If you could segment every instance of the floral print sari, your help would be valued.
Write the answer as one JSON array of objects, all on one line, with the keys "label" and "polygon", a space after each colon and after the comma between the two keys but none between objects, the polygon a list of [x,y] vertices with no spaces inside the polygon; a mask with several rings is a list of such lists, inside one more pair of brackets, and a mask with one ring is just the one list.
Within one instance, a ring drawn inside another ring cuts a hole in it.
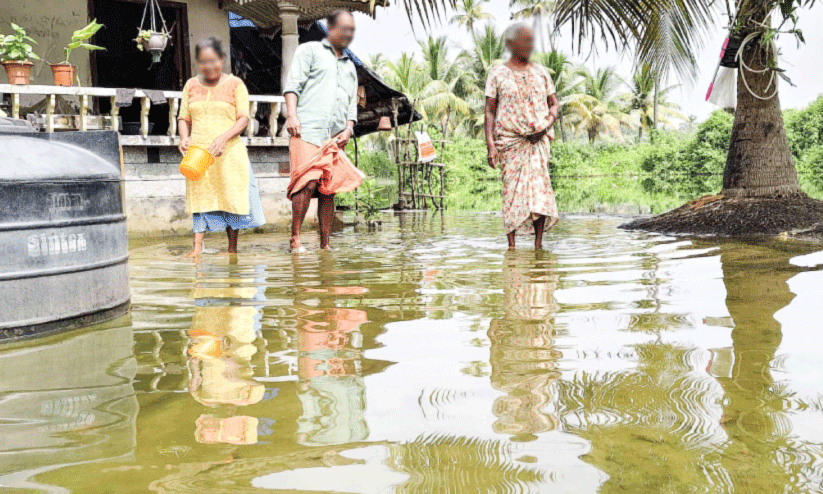
[{"label": "floral print sari", "polygon": [[486,97],[497,99],[497,109],[495,125],[495,141],[502,170],[503,186],[503,219],[506,232],[530,233],[534,231],[533,221],[540,216],[546,216],[545,232],[549,230],[559,219],[557,207],[548,168],[551,142],[554,138],[553,128],[541,141],[533,144],[526,137],[546,129],[550,122],[548,97],[556,92],[550,76],[542,67],[531,64],[527,70],[515,71],[503,64],[490,70],[486,86]]}]

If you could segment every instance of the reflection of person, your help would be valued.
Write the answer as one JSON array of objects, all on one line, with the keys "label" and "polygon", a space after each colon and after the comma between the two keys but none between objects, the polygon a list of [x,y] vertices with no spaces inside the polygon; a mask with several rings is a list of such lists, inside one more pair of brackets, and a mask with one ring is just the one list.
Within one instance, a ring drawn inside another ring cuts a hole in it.
[{"label": "reflection of person", "polygon": [[364,395],[365,389],[360,369],[362,338],[358,327],[367,321],[365,312],[357,309],[334,308],[322,310],[311,310],[298,320],[298,355],[299,397],[304,411],[298,422],[297,442],[304,444],[340,444],[366,439],[368,432],[364,417],[365,399]]},{"label": "reflection of person", "polygon": [[189,367],[191,376],[189,391],[196,401],[210,407],[229,405],[228,409],[216,414],[203,414],[197,421],[196,440],[206,443],[252,444],[257,442],[257,418],[234,414],[234,407],[252,405],[261,401],[265,393],[265,384],[255,381],[251,361],[257,350],[255,345],[260,327],[260,312],[257,307],[245,305],[227,305],[238,300],[248,301],[262,298],[261,288],[249,286],[211,287],[196,286],[193,295],[198,305],[190,328],[187,332],[189,339]]},{"label": "reflection of person", "polygon": [[553,138],[552,127],[559,115],[559,104],[552,79],[545,69],[529,61],[534,48],[534,33],[526,24],[516,24],[506,31],[506,43],[512,55],[509,61],[490,70],[486,86],[486,119],[485,128],[489,163],[492,168],[501,167],[503,180],[503,219],[510,249],[514,249],[516,232],[529,233],[533,228],[535,235],[535,247],[541,250],[543,233],[557,222],[559,217],[549,174],[550,142]]},{"label": "reflection of person", "polygon": [[288,114],[287,129],[292,137],[290,145],[292,183],[303,187],[287,192],[293,206],[292,236],[290,246],[293,251],[300,252],[305,250],[301,245],[300,232],[311,198],[318,197],[318,216],[322,249],[328,249],[334,210],[334,194],[320,193],[319,188],[320,172],[309,167],[309,161],[313,154],[305,149],[317,149],[330,138],[335,137],[337,147],[343,150],[353,134],[354,126],[357,119],[357,97],[358,81],[356,69],[346,50],[353,39],[355,28],[353,15],[345,11],[338,11],[327,17],[328,37],[321,42],[311,42],[300,45],[295,53],[284,89]]},{"label": "reflection of person", "polygon": [[189,80],[184,87],[179,117],[180,150],[183,154],[192,144],[206,149],[215,157],[215,161],[198,181],[187,180],[186,205],[193,215],[194,246],[188,257],[198,256],[202,251],[205,231],[226,231],[229,244],[228,253],[236,253],[239,229],[253,228],[266,224],[256,183],[246,148],[239,136],[249,123],[249,96],[246,86],[238,77],[221,72],[225,56],[220,40],[208,38],[198,43],[195,51],[200,75]]},{"label": "reflection of person", "polygon": [[[296,443],[308,445],[330,445],[365,440],[369,433],[364,416],[365,406],[365,385],[361,374],[362,342],[361,325],[367,322],[367,314],[364,310],[335,306],[341,295],[350,296],[364,293],[366,288],[355,286],[334,286],[330,273],[334,271],[333,260],[324,256],[319,271],[315,265],[301,266],[300,256],[294,256],[294,284],[297,290],[295,298],[298,362],[298,397],[302,405],[302,413],[298,421]],[[319,286],[317,276],[318,270],[321,274]]]},{"label": "reflection of person", "polygon": [[552,296],[556,286],[556,276],[539,273],[532,261],[519,266],[517,258],[507,258],[503,273],[506,304],[506,318],[492,320],[488,334],[491,341],[490,362],[492,368],[491,381],[493,387],[507,394],[494,400],[493,412],[497,418],[494,424],[494,431],[501,434],[510,434],[521,440],[530,440],[537,433],[553,430],[557,425],[557,419],[544,411],[550,400],[548,386],[560,376],[555,367],[560,354],[552,348],[553,329],[549,319],[557,308]]}]

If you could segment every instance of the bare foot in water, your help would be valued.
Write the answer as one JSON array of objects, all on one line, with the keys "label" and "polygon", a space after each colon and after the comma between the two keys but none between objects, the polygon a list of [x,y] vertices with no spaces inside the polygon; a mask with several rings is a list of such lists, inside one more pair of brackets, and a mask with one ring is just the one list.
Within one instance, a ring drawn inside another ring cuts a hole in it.
[{"label": "bare foot in water", "polygon": [[192,258],[199,257],[203,253],[204,247],[204,239],[205,233],[195,233],[194,238],[193,245],[193,249],[182,257],[186,258]]},{"label": "bare foot in water", "polygon": [[302,246],[301,240],[299,236],[292,236],[290,242],[290,252],[295,253],[302,253],[306,251],[305,247]]},{"label": "bare foot in water", "polygon": [[182,256],[185,258],[194,258],[199,257],[202,253],[202,245],[196,245],[190,252]]}]

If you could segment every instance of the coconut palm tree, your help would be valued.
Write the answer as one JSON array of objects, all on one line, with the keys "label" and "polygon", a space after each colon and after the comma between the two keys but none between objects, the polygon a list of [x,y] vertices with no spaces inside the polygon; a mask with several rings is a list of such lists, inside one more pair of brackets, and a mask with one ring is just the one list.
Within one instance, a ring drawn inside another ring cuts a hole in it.
[{"label": "coconut palm tree", "polygon": [[471,109],[470,116],[463,120],[462,129],[466,136],[477,137],[482,134],[485,120],[485,100],[484,93],[489,71],[496,65],[501,64],[505,53],[505,44],[503,38],[498,34],[493,26],[487,25],[481,30],[475,30],[472,35],[472,46],[470,50],[464,52],[462,56],[466,63],[465,69],[472,72],[477,89],[466,93],[465,98]]},{"label": "coconut palm tree", "polygon": [[[813,6],[816,0],[741,0],[730,19],[734,36],[749,41],[749,48],[743,52],[742,60],[750,69],[738,70],[738,90],[734,124],[719,202],[713,201],[704,207],[689,210],[681,209],[659,218],[633,223],[631,227],[673,231],[696,231],[709,223],[713,233],[729,233],[729,225],[746,224],[752,232],[772,233],[807,226],[818,221],[820,204],[809,199],[800,189],[783,122],[777,90],[777,77],[782,74],[777,67],[777,52],[772,42],[780,34],[772,25],[772,16],[782,21],[781,26],[796,24],[800,8]],[[557,24],[570,25],[578,35],[578,47],[584,36],[599,34],[621,46],[625,43],[637,42],[638,60],[651,63],[654,71],[670,65],[682,75],[694,70],[694,52],[706,29],[716,21],[711,0],[606,0],[599,2],[584,0],[559,0],[557,8]],[[741,207],[735,200],[742,197],[759,200],[768,213],[759,208]],[[760,219],[764,215],[772,219],[767,225],[753,216],[755,208]],[[722,221],[716,220],[719,211],[729,215]],[[788,29],[802,41],[802,33]],[[755,136],[752,129],[763,130]],[[802,205],[802,214],[798,214],[798,205]],[[666,24],[672,29],[660,29]]]},{"label": "coconut palm tree", "polygon": [[376,54],[370,55],[367,64],[372,70],[381,75],[385,65],[389,60],[381,53]]},{"label": "coconut palm tree", "polygon": [[473,44],[470,52],[466,55],[471,61],[471,67],[474,73],[479,89],[484,89],[489,71],[496,65],[500,64],[503,60],[506,48],[503,38],[498,34],[493,26],[488,25],[481,31],[477,31],[473,32],[472,37]]},{"label": "coconut palm tree", "polygon": [[[816,6],[816,0],[741,0],[725,4],[737,6],[729,17],[732,33],[740,39],[749,41],[749,49],[743,52],[742,61],[752,70],[737,70],[738,94],[733,129],[719,202],[705,202],[705,207],[678,210],[667,216],[634,223],[627,226],[662,231],[705,231],[707,223],[712,233],[730,234],[729,225],[748,224],[751,232],[773,233],[810,226],[818,221],[821,204],[808,198],[800,189],[783,122],[777,88],[777,77],[786,77],[777,65],[777,50],[773,43],[782,33],[792,35],[803,42],[803,34],[795,29],[801,9]],[[631,46],[636,48],[638,62],[652,64],[652,69],[663,77],[670,68],[686,78],[695,70],[694,54],[709,28],[726,20],[716,12],[717,1],[708,0],[557,0],[554,10],[555,29],[568,25],[574,34],[572,41],[580,49],[582,44],[602,40],[610,47],[621,49]],[[425,23],[452,4],[454,0],[403,0],[410,17],[416,12]],[[743,197],[758,200],[768,211],[741,205],[734,200]],[[723,221],[716,220],[721,209],[729,214]],[[781,23],[776,28],[772,24],[773,17]],[[769,222],[756,221],[765,216],[771,218]],[[762,129],[755,139],[752,129]],[[804,214],[797,214],[799,204],[803,207]]]},{"label": "coconut palm tree", "polygon": [[490,0],[462,0],[462,4],[458,5],[457,14],[452,17],[450,21],[451,24],[457,24],[462,27],[465,27],[469,33],[474,33],[474,28],[476,23],[482,20],[493,19],[493,16],[483,10],[483,4]]},{"label": "coconut palm tree", "polygon": [[[655,115],[664,124],[672,128],[676,128],[673,119],[686,121],[687,117],[678,111],[680,106],[666,101],[666,97],[679,86],[673,86],[657,91],[654,75],[649,64],[645,64],[635,73],[630,88],[630,92],[624,94],[623,98],[630,109],[630,113],[639,123],[638,142],[642,141],[644,128],[648,130],[656,128]],[[654,103],[655,95],[657,95],[657,109]]]},{"label": "coconut palm tree", "polygon": [[578,67],[574,72],[580,79],[580,88],[581,92],[572,94],[565,98],[565,102],[570,108],[569,120],[576,133],[585,133],[592,145],[601,133],[606,132],[612,135],[617,140],[622,142],[624,138],[621,127],[634,127],[634,122],[621,103],[618,92],[624,83],[613,67],[599,69],[594,73],[585,67]]},{"label": "coconut palm tree", "polygon": [[417,98],[423,86],[423,81],[424,77],[422,68],[410,53],[402,53],[399,59],[395,62],[388,60],[383,63],[378,72],[391,87],[393,87],[413,100]]},{"label": "coconut palm tree", "polygon": [[467,63],[465,51],[453,60],[449,60],[449,51],[444,37],[430,37],[419,42],[424,58],[422,66],[423,79],[426,81],[420,93],[420,101],[428,117],[439,123],[444,137],[448,135],[450,130],[454,129],[461,125],[463,119],[471,116],[471,107],[466,100],[467,96],[480,92],[473,73],[465,68]]},{"label": "coconut palm tree", "polygon": [[556,0],[510,0],[510,7],[515,10],[512,14],[512,19],[532,19],[534,24],[534,30],[539,37],[541,45],[541,51],[546,52],[545,38],[549,37],[549,45],[553,50],[553,31],[546,27],[546,23],[553,15],[556,3]]}]

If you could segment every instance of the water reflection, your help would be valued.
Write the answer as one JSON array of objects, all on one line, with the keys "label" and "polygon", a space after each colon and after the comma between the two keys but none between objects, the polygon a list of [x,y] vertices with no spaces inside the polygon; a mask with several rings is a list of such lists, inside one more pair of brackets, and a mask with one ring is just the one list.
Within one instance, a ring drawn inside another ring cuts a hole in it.
[{"label": "water reflection", "polygon": [[3,374],[0,387],[0,486],[50,492],[67,492],[57,486],[64,485],[66,479],[59,470],[68,466],[103,461],[128,461],[133,458],[136,444],[135,420],[139,409],[132,384],[136,368],[132,350],[132,331],[127,317],[108,324],[47,339],[32,347],[28,344],[17,347],[6,345],[0,353],[0,364]]},{"label": "water reflection", "polygon": [[[773,375],[776,365],[776,355],[782,339],[781,324],[773,317],[777,312],[788,305],[795,296],[786,282],[796,274],[795,269],[787,269],[794,252],[784,249],[759,249],[758,253],[731,244],[724,246],[721,256],[724,280],[727,291],[726,303],[734,324],[731,334],[733,345],[731,375],[717,377],[725,394],[720,422],[728,437],[720,462],[728,473],[734,492],[802,492],[810,486],[804,484],[808,479],[787,460],[792,458],[788,451],[799,438],[792,438],[791,419],[784,413],[792,394],[785,383],[776,382]],[[769,259],[768,264],[762,261],[766,255]]]},{"label": "water reflection", "polygon": [[490,215],[406,216],[403,227],[387,217],[381,231],[341,234],[334,254],[285,255],[279,234],[254,236],[248,252],[236,258],[207,257],[201,265],[177,262],[164,244],[132,250],[133,331],[77,333],[77,339],[38,341],[0,352],[6,380],[0,399],[0,486],[38,484],[45,491],[209,493],[241,492],[462,493],[654,493],[823,492],[823,397],[820,392],[822,333],[817,330],[823,270],[793,267],[787,260],[812,250],[790,242],[743,243],[655,236],[617,230],[618,219],[566,218],[547,240],[549,255],[523,251],[508,256],[498,233],[499,219]]},{"label": "water reflection", "polygon": [[551,254],[540,252],[534,254],[508,254],[504,261],[502,275],[505,297],[505,318],[491,320],[488,334],[491,344],[490,355],[491,383],[494,388],[507,394],[494,400],[493,412],[497,419],[493,425],[494,432],[512,435],[515,441],[533,441],[536,434],[556,429],[558,423],[557,417],[545,411],[549,404],[551,384],[561,376],[555,365],[561,355],[553,346],[553,328],[551,318],[557,310],[553,295],[557,285],[558,277],[555,271],[556,260]]},{"label": "water reflection", "polygon": [[258,350],[255,345],[260,337],[261,304],[265,301],[265,271],[262,266],[254,266],[254,273],[243,278],[219,279],[209,272],[210,267],[205,265],[197,272],[198,281],[191,295],[197,307],[190,328],[187,332],[190,377],[189,392],[197,402],[213,409],[213,413],[201,414],[196,421],[195,439],[200,443],[253,444],[258,440],[258,419],[241,413],[241,408],[261,402],[266,392],[265,384],[255,380],[251,362]]},{"label": "water reflection", "polygon": [[361,370],[363,336],[359,327],[368,321],[366,311],[353,308],[335,307],[337,296],[358,295],[366,292],[366,288],[355,286],[335,286],[333,280],[334,267],[330,256],[324,255],[319,271],[314,272],[301,265],[297,257],[294,269],[296,292],[294,306],[297,313],[298,395],[302,408],[295,439],[298,444],[313,446],[333,445],[362,441],[368,437],[368,428],[364,418],[365,402],[365,386]]}]

